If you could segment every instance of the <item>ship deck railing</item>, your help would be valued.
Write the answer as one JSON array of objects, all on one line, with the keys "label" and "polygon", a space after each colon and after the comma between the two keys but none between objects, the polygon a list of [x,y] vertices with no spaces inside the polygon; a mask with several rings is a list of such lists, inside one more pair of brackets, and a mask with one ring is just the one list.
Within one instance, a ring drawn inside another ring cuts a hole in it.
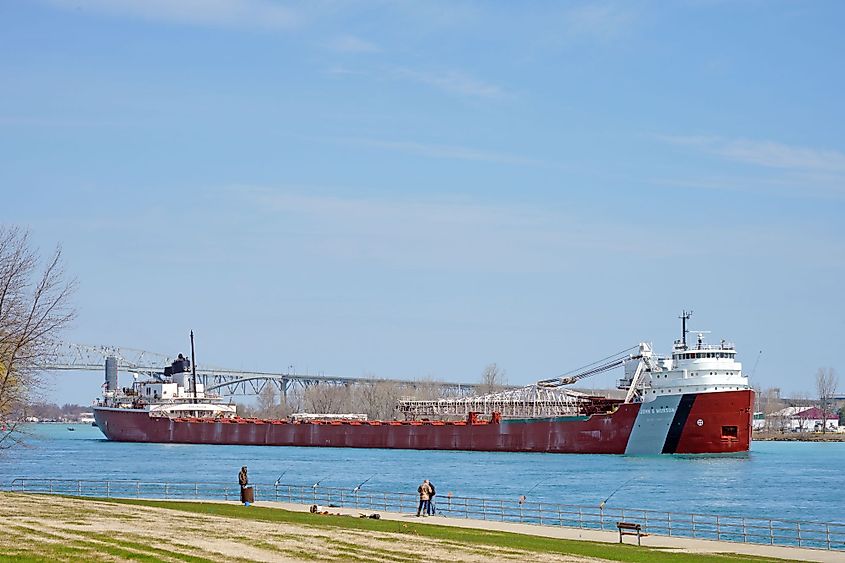
[{"label": "ship deck railing", "polygon": [[[612,531],[616,531],[618,521],[639,523],[644,534],[745,543],[800,547],[826,550],[845,551],[845,522],[829,522],[657,510],[457,496],[448,493],[434,496],[435,513],[446,517]],[[94,480],[37,478],[23,477],[14,479],[3,488],[11,492],[67,495],[83,497],[239,501],[240,485],[229,483],[201,482],[155,482],[122,479]],[[268,501],[400,513],[416,513],[419,502],[417,493],[393,492],[293,484],[255,483],[253,487],[256,502]]]}]

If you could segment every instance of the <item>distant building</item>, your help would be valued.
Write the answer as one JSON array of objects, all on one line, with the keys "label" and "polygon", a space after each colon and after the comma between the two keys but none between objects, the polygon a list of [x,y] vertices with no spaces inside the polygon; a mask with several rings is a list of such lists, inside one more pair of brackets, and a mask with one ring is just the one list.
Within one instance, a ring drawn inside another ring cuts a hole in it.
[{"label": "distant building", "polygon": [[769,415],[766,421],[769,428],[785,431],[800,432],[818,432],[824,430],[836,432],[841,431],[839,424],[839,418],[837,414],[833,413],[824,414],[820,407],[794,406],[784,408]]}]

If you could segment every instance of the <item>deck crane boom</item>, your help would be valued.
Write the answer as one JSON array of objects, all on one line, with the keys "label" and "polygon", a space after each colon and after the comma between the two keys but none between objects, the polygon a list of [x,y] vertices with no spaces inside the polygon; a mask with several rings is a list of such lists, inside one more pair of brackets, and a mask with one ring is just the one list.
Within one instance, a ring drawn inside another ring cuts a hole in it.
[{"label": "deck crane boom", "polygon": [[536,383],[537,387],[548,388],[554,388],[573,384],[580,380],[608,371],[621,366],[630,361],[641,359],[643,357],[641,353],[634,354],[629,352],[636,349],[638,347],[633,347],[578,369],[574,373],[566,374],[556,378],[541,380]]},{"label": "deck crane boom", "polygon": [[632,361],[638,361],[637,367],[630,379],[623,379],[619,384],[624,384],[627,389],[625,403],[632,402],[639,394],[642,379],[645,372],[653,370],[657,367],[650,345],[646,343],[640,343],[638,347],[633,347],[583,367],[573,373],[566,374],[557,378],[541,380],[536,383],[537,388],[554,388],[571,385],[581,380],[622,366]]}]

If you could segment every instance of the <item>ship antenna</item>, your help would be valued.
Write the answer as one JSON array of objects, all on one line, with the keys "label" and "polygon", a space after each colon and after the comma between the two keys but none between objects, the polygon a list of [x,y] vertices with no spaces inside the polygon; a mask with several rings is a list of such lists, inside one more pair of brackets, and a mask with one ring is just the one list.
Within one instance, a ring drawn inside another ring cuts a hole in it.
[{"label": "ship antenna", "polygon": [[197,403],[197,390],[196,367],[195,357],[194,334],[192,330],[190,331],[191,349],[191,362],[192,370],[193,392],[194,403]]},{"label": "ship antenna", "polygon": [[753,378],[756,372],[757,366],[759,362],[759,360],[763,352],[761,349],[760,351],[759,351],[750,375],[752,379]]},{"label": "ship antenna", "polygon": [[682,315],[678,318],[681,318],[682,322],[682,343],[685,350],[686,348],[686,335],[688,331],[686,327],[686,322],[692,315],[693,311],[689,311],[683,310]]}]

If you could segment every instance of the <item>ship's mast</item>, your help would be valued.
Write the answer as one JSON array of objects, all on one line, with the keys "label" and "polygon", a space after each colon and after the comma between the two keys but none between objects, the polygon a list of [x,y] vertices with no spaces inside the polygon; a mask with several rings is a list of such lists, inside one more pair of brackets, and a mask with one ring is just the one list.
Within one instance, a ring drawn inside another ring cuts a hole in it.
[{"label": "ship's mast", "polygon": [[193,394],[194,403],[198,402],[197,401],[197,389],[196,368],[195,355],[194,338],[194,334],[192,329],[190,333],[191,347],[191,362],[192,372]]},{"label": "ship's mast", "polygon": [[690,318],[693,311],[689,311],[683,310],[681,316],[679,317],[682,321],[682,341],[683,349],[685,350],[687,349],[686,342],[686,335],[688,331],[686,327],[686,321]]}]

